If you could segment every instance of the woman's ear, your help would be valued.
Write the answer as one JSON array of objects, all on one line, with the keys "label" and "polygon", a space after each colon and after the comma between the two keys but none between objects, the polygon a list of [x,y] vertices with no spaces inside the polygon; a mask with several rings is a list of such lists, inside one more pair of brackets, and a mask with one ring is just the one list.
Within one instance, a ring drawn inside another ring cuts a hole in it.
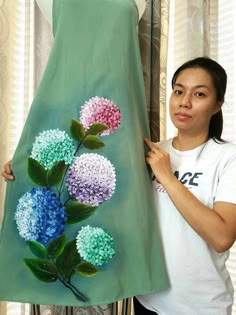
[{"label": "woman's ear", "polygon": [[224,102],[225,101],[217,101],[214,112],[214,115],[220,111]]}]

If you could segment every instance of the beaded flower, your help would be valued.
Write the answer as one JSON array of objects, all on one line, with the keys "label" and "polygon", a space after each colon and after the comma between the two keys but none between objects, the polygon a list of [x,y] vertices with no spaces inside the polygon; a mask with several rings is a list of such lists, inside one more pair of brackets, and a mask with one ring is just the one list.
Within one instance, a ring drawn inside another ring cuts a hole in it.
[{"label": "beaded flower", "polygon": [[65,131],[62,131],[58,129],[53,129],[51,130],[47,130],[40,133],[36,138],[32,148],[31,157],[36,160],[42,165],[43,165],[45,169],[50,169],[55,163],[59,161],[64,160],[67,165],[71,163],[73,160],[75,152],[75,147],[72,139],[67,135]]},{"label": "beaded flower", "polygon": [[109,128],[101,133],[100,136],[110,135],[120,124],[121,120],[121,113],[118,107],[111,101],[105,98],[96,96],[87,101],[81,108],[80,115],[80,120],[84,127],[86,132],[92,124],[96,123],[100,123],[105,125]]},{"label": "beaded flower", "polygon": [[114,167],[108,159],[101,155],[94,153],[86,153],[75,158],[74,162],[70,167],[68,171],[68,176],[66,181],[67,187],[69,194],[81,203],[96,206],[111,198],[114,192],[116,183],[116,176]]},{"label": "beaded flower", "polygon": [[64,228],[66,219],[64,207],[62,205],[59,199],[52,191],[45,188],[33,188],[27,192],[19,199],[15,214],[15,218],[18,230],[21,237],[27,241],[31,240],[35,240],[47,246],[50,241],[60,236],[64,232]]},{"label": "beaded flower", "polygon": [[96,266],[101,266],[109,262],[115,253],[114,242],[112,236],[101,228],[97,227],[92,227],[88,225],[83,227],[82,227],[78,234],[76,238],[76,243],[77,249],[81,257],[85,260],[91,263]]}]

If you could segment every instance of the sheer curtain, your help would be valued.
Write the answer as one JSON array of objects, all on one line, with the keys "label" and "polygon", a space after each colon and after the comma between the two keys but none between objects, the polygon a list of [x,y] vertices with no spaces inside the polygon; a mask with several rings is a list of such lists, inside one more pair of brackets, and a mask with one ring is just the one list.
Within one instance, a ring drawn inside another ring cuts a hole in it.
[{"label": "sheer curtain", "polygon": [[[52,39],[48,30],[49,27],[41,15],[33,0],[4,0],[0,2],[0,100],[0,169],[2,170],[3,166],[12,155],[17,143],[35,91],[39,82],[46,63]],[[12,303],[0,302],[0,315],[27,315],[31,313],[31,305],[18,303]],[[5,185],[4,181],[0,181],[0,224],[3,216],[3,205],[5,189]],[[44,308],[42,314],[47,315],[53,314]],[[37,24],[37,35],[34,31]],[[38,34],[44,34],[43,37]],[[43,46],[43,53],[41,50]]]},{"label": "sheer curtain", "polygon": [[[187,60],[199,56],[207,55],[218,61],[226,70],[228,75],[228,84],[224,107],[223,108],[224,122],[223,139],[236,143],[236,106],[236,93],[235,89],[236,83],[236,61],[235,57],[236,41],[235,35],[236,27],[236,2],[232,0],[227,1],[221,0],[216,1],[204,0],[192,0],[186,1],[178,0],[170,1],[170,12],[168,62],[167,89],[167,101],[171,91],[170,82],[174,69]],[[236,244],[231,250],[230,257],[227,262],[227,266],[231,276],[236,292]],[[167,138],[173,136],[175,131],[168,117],[168,110],[167,108],[166,125]],[[236,293],[235,295],[235,303],[233,309],[232,315],[236,315]]]}]

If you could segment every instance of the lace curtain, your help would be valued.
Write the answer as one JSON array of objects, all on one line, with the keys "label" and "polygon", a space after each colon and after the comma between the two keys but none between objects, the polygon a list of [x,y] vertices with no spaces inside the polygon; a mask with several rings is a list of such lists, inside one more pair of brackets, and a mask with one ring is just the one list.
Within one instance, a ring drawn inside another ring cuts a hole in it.
[{"label": "lace curtain", "polygon": [[[0,0],[0,125],[0,170],[12,155],[16,146],[26,117],[34,95],[38,86],[47,62],[53,40],[51,29],[49,25],[33,0]],[[139,34],[147,101],[147,108],[150,119],[151,133],[154,141],[164,137],[165,115],[165,87],[168,21],[168,1],[148,0],[145,12],[139,26]],[[132,313],[132,299],[109,305],[85,308],[52,306],[48,305],[44,306],[5,302],[0,302],[0,315],[80,315],[124,315]],[[0,180],[0,209],[3,209],[3,204],[5,189],[5,182]],[[0,210],[0,222],[3,216],[2,210]],[[162,129],[162,135],[158,130]]]}]

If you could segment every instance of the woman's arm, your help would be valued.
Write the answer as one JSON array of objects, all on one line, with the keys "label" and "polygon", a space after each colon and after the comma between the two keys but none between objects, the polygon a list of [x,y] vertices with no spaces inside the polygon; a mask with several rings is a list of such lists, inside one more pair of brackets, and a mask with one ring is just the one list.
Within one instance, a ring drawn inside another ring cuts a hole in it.
[{"label": "woman's arm", "polygon": [[213,209],[207,207],[192,194],[174,175],[171,169],[169,154],[159,148],[149,140],[145,138],[145,141],[151,150],[147,155],[146,161],[151,167],[158,180],[164,187],[173,203],[183,217],[194,230],[217,252],[223,252],[229,249],[233,244],[236,238],[236,205],[228,202],[215,202]]}]

